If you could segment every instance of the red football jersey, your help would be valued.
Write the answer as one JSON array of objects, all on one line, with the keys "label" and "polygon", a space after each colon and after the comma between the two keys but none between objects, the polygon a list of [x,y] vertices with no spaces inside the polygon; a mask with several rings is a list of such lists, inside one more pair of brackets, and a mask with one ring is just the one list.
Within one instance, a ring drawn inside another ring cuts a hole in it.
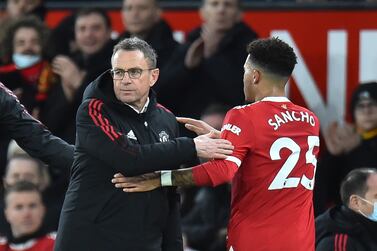
[{"label": "red football jersey", "polygon": [[315,171],[319,149],[319,122],[316,116],[310,111],[294,104],[284,97],[269,97],[253,104],[234,108],[227,113],[222,130],[222,138],[228,139],[235,147],[233,154],[227,159],[239,166],[239,167],[232,181],[232,194],[231,215],[228,230],[228,250],[245,251],[315,251],[315,234],[312,198],[313,192]]},{"label": "red football jersey", "polygon": [[5,238],[0,238],[0,251],[53,251],[56,234],[57,233],[51,233],[42,237],[28,240],[26,241],[27,242],[14,244],[15,243],[8,243],[7,239]]}]

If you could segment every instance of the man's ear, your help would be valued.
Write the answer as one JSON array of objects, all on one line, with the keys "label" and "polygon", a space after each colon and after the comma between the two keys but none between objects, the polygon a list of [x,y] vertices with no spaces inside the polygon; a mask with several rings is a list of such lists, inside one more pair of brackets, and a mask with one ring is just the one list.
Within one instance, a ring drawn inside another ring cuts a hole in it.
[{"label": "man's ear", "polygon": [[155,86],[153,85],[157,82],[159,75],[159,68],[154,68],[156,69],[151,70],[151,78],[150,87]]},{"label": "man's ear", "polygon": [[360,206],[360,201],[358,197],[359,196],[352,194],[354,195],[351,195],[349,199],[349,203],[348,207],[353,210],[355,211],[359,210]]}]

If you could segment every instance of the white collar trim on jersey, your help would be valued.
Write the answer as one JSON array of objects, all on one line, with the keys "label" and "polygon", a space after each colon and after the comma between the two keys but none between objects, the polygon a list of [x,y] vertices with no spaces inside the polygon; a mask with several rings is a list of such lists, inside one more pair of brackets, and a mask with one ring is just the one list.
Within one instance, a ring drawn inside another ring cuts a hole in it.
[{"label": "white collar trim on jersey", "polygon": [[9,245],[11,249],[16,250],[25,250],[30,248],[34,246],[35,243],[36,245],[36,239],[31,239],[25,242],[26,243],[22,243],[16,244],[12,243]]},{"label": "white collar trim on jersey", "polygon": [[280,102],[292,102],[286,97],[280,96],[282,97],[266,97],[261,100],[262,101]]}]

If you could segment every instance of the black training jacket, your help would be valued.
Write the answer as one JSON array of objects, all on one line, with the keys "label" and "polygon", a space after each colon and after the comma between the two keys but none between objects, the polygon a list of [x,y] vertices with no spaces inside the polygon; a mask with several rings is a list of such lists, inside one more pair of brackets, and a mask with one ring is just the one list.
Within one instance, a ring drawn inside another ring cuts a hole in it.
[{"label": "black training jacket", "polygon": [[377,251],[377,222],[372,221],[344,206],[337,206],[328,210],[324,213],[316,218],[315,225],[316,223],[316,251]]},{"label": "black training jacket", "polygon": [[175,116],[156,103],[154,94],[150,94],[150,101],[147,111],[141,114],[136,113],[133,109],[117,100],[114,93],[112,80],[108,70],[89,85],[85,92],[83,101],[77,113],[77,132],[74,162],[69,186],[63,206],[55,248],[56,251],[90,251],[100,250],[125,251],[139,251],[182,250],[182,244],[179,217],[179,197],[175,192],[174,188],[162,188],[143,193],[126,193],[119,189],[115,188],[111,181],[115,173],[120,172],[127,176],[132,176],[164,169],[175,169],[181,164],[190,160],[196,156],[195,146],[193,140],[188,138],[176,138],[178,134],[178,128]]},{"label": "black training jacket", "polygon": [[0,82],[0,138],[11,138],[15,140],[19,146],[25,150],[28,154],[45,162],[46,163],[62,169],[63,170],[68,168],[72,165],[73,159],[73,146],[69,145],[59,138],[52,135],[45,126],[31,116],[20,103],[15,95]]}]

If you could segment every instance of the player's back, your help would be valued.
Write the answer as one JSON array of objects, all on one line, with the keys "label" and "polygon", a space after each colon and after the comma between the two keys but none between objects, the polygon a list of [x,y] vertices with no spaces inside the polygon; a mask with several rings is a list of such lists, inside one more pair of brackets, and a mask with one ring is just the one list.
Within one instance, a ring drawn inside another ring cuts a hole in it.
[{"label": "player's back", "polygon": [[319,149],[319,122],[316,116],[310,111],[302,107],[295,105],[285,98],[268,98],[254,104],[240,108],[238,112],[247,117],[239,126],[246,129],[242,137],[250,137],[250,147],[248,152],[244,157],[241,165],[233,180],[232,189],[232,209],[229,227],[229,241],[235,251],[263,250],[268,251],[309,251],[314,250],[314,219],[312,201],[312,197],[316,159]]}]

